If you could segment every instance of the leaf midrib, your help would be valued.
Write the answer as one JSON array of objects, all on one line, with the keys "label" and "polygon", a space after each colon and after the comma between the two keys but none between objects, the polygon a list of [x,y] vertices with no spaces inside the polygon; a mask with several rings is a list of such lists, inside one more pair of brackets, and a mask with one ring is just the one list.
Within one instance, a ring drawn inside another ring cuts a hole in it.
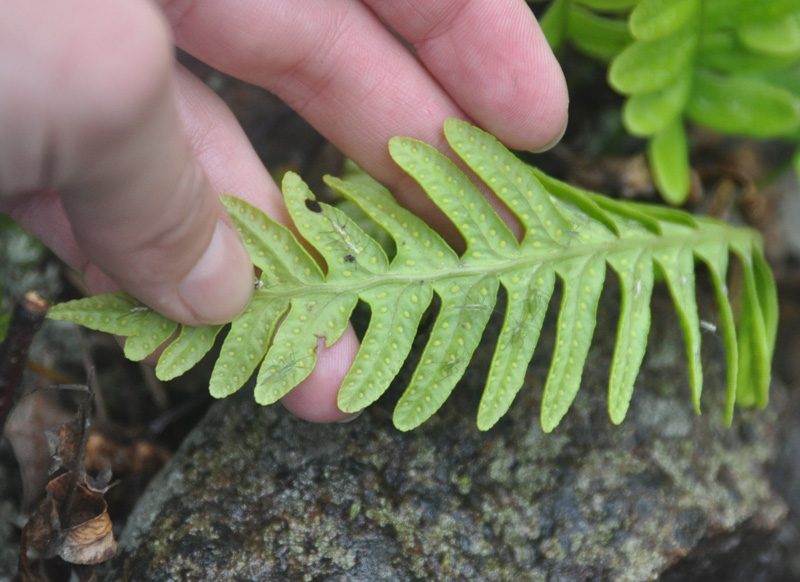
[{"label": "leaf midrib", "polygon": [[752,234],[729,226],[710,228],[707,224],[704,229],[698,230],[687,228],[685,232],[666,235],[625,236],[600,243],[579,243],[575,249],[563,248],[552,251],[537,251],[535,255],[521,254],[517,257],[499,257],[496,262],[483,261],[475,263],[463,255],[458,267],[427,270],[418,269],[413,271],[406,267],[397,271],[388,270],[384,273],[365,276],[356,273],[352,284],[327,280],[323,283],[288,287],[282,284],[275,292],[276,286],[256,290],[254,300],[268,301],[273,299],[317,294],[350,293],[367,290],[394,282],[418,283],[424,281],[434,282],[445,279],[471,277],[478,277],[488,274],[498,275],[527,266],[532,267],[548,263],[554,264],[581,256],[593,256],[601,252],[605,257],[612,252],[631,250],[674,248],[687,247],[694,248],[700,244],[711,241],[727,247],[736,238],[752,238]]}]

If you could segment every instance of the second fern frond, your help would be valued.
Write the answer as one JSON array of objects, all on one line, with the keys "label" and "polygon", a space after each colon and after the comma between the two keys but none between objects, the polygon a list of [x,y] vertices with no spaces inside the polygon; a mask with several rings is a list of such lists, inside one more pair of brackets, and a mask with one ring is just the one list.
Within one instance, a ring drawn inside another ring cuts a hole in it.
[{"label": "second fern frond", "polygon": [[[608,81],[612,88],[627,98],[622,110],[622,121],[629,134],[648,139],[647,153],[655,183],[665,200],[678,206],[686,201],[690,188],[689,146],[685,124],[689,121],[724,134],[762,139],[781,138],[797,145],[800,131],[800,0],[773,0],[762,2],[745,0],[554,0],[542,18],[542,27],[554,49],[567,42],[587,56],[609,62]],[[800,173],[800,153],[798,149],[794,159],[795,167]]]}]

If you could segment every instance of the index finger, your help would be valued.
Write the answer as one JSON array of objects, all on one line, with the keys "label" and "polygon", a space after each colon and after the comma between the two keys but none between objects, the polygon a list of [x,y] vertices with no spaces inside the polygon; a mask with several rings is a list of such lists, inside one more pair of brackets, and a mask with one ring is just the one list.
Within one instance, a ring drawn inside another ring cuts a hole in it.
[{"label": "index finger", "polygon": [[[483,21],[473,15],[441,36],[459,50],[483,37],[488,45],[508,35],[506,54],[492,49],[479,67],[448,60],[442,51],[431,51],[424,65],[388,28],[373,10],[357,0],[327,0],[321,3],[304,0],[273,0],[268,3],[234,3],[206,0],[184,2],[161,0],[180,46],[220,70],[266,88],[281,97],[362,168],[392,190],[407,208],[430,220],[440,215],[407,175],[391,161],[386,142],[396,134],[413,137],[446,149],[441,126],[448,117],[468,118],[498,133],[515,147],[534,149],[547,145],[562,130],[567,106],[563,77],[532,17],[521,0],[498,0],[481,4]],[[408,23],[397,25],[423,30],[431,14],[421,11],[407,13]],[[496,85],[492,66],[510,71],[502,76],[508,89],[489,99]],[[520,79],[538,75],[539,69],[546,69],[549,89]],[[463,0],[442,0],[435,4],[445,9],[479,3]],[[562,109],[561,113],[537,115],[535,107]],[[451,79],[442,81],[430,72],[435,70]],[[521,68],[503,63],[517,60],[524,64]],[[469,91],[480,91],[470,99]],[[443,219],[437,225],[448,228]],[[536,105],[544,99],[549,105]]]},{"label": "index finger", "polygon": [[561,138],[567,123],[568,96],[565,80],[561,69],[529,7],[522,1],[483,2],[472,0],[363,0],[377,13],[405,40],[410,44],[430,72],[467,115],[511,148],[528,150],[545,148]]}]

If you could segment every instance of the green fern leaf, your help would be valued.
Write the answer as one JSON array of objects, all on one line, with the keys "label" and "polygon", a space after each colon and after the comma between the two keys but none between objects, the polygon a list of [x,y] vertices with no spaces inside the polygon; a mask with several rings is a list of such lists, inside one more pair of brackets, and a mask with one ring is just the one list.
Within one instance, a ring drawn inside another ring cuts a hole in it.
[{"label": "green fern leaf", "polygon": [[608,12],[617,12],[628,9],[637,4],[641,0],[573,0],[574,2],[599,11]]},{"label": "green fern leaf", "polygon": [[554,52],[561,47],[566,33],[566,29],[570,4],[569,0],[554,0],[547,8],[546,12],[539,18],[540,27],[547,40],[550,47]]},{"label": "green fern leaf", "polygon": [[140,361],[149,355],[172,335],[179,325],[164,317],[124,293],[101,295],[78,301],[67,302],[56,307],[56,313],[53,318],[76,322],[86,327],[113,334],[126,337],[124,352],[126,357],[134,361]]},{"label": "green fern leaf", "polygon": [[182,326],[179,334],[164,350],[156,365],[156,374],[159,379],[166,381],[176,378],[195,366],[212,348],[216,338],[223,327],[222,325],[204,327]]},{"label": "green fern leaf", "polygon": [[668,36],[652,41],[637,41],[630,45],[615,58],[610,67],[608,74],[609,84],[617,91],[624,94],[635,94],[660,90],[674,82],[691,65],[697,43],[697,33],[694,27],[685,27]]},{"label": "green fern leaf", "polygon": [[758,22],[738,28],[738,36],[743,45],[754,51],[776,56],[797,56],[800,51],[800,22],[798,13],[793,13],[775,20],[764,22]]},{"label": "green fern leaf", "polygon": [[757,78],[725,77],[706,73],[696,74],[686,111],[688,117],[697,123],[725,133],[762,138],[773,137],[792,134],[800,125],[800,99],[787,90]]},{"label": "green fern leaf", "polygon": [[[338,208],[318,202],[295,174],[286,176],[283,186],[288,211],[299,233],[325,261],[321,268],[289,230],[243,201],[227,196],[222,197],[260,274],[250,307],[232,323],[211,376],[210,391],[217,398],[233,393],[256,373],[256,399],[263,404],[275,402],[310,374],[319,344],[330,345],[342,335],[358,300],[368,305],[371,318],[354,362],[338,395],[341,410],[358,411],[380,398],[409,355],[422,315],[437,296],[439,308],[414,372],[395,409],[394,424],[402,430],[413,429],[437,411],[463,376],[494,309],[501,286],[507,299],[504,318],[476,418],[481,429],[491,428],[507,411],[523,383],[558,279],[562,291],[555,346],[543,394],[541,422],[545,432],[556,428],[577,394],[597,319],[596,310],[610,268],[620,281],[621,307],[609,382],[609,413],[614,424],[624,420],[645,350],[651,320],[649,307],[656,269],[662,272],[674,301],[686,342],[693,401],[699,412],[702,389],[700,354],[701,326],[695,299],[694,261],[703,261],[710,272],[720,310],[720,324],[727,351],[728,381],[725,417],[729,422],[736,402],[765,406],[777,320],[776,289],[757,234],[667,208],[616,201],[566,185],[519,161],[493,137],[461,121],[448,120],[444,133],[453,151],[516,216],[525,229],[521,240],[516,239],[471,180],[448,158],[426,143],[395,137],[389,145],[391,155],[445,213],[462,235],[467,246],[460,256],[430,227],[397,204],[385,188],[363,175],[349,180],[327,178],[328,184],[355,204],[394,240],[396,251],[391,260],[377,241]],[[164,351],[155,372],[168,379],[194,365],[210,348],[220,328],[191,328],[170,322],[122,293],[55,305],[49,316],[78,322],[93,328],[128,336],[130,355],[140,358],[180,330],[175,340]],[[743,281],[737,327],[726,284],[730,255],[742,262]]]},{"label": "green fern leaf", "polygon": [[755,2],[751,0],[704,0],[704,17],[715,26],[733,28],[741,26],[749,26],[757,22],[768,22],[780,19],[791,13],[800,11],[800,0],[770,0],[766,2]]},{"label": "green fern leaf", "polygon": [[655,184],[666,201],[675,205],[684,204],[690,192],[688,145],[682,124],[689,121],[722,133],[763,139],[780,138],[796,141],[800,128],[798,88],[791,80],[800,58],[800,0],[770,0],[766,2],[747,0],[636,0],[617,2],[613,0],[557,0],[543,16],[544,31],[552,47],[557,48],[565,41],[584,54],[611,62],[607,74],[609,85],[627,98],[622,113],[623,124],[631,135],[648,138],[648,156]]},{"label": "green fern leaf", "polygon": [[642,137],[649,137],[665,129],[668,125],[681,117],[690,93],[691,83],[691,74],[686,73],[678,76],[676,80],[669,85],[657,91],[636,94],[629,97],[623,106],[622,115],[623,124],[630,134]]},{"label": "green fern leaf", "polygon": [[654,135],[648,142],[647,153],[654,181],[665,200],[672,204],[678,205],[683,202],[688,194],[691,182],[688,146],[686,133],[682,119],[678,118]]},{"label": "green fern leaf", "polygon": [[575,47],[582,52],[592,57],[608,61],[618,54],[633,41],[626,22],[622,19],[597,15],[572,3],[567,9],[567,17],[565,29],[566,36]]},{"label": "green fern leaf", "polygon": [[690,23],[699,10],[698,0],[641,0],[630,13],[630,27],[633,34],[638,40],[647,41],[655,41],[673,34]]}]

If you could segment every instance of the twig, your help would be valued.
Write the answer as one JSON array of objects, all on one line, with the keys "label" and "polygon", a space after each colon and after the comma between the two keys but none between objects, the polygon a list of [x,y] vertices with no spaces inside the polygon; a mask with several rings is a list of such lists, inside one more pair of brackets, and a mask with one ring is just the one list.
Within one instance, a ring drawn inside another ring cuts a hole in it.
[{"label": "twig", "polygon": [[34,291],[28,291],[16,306],[5,339],[0,347],[0,434],[2,434],[6,418],[13,405],[16,391],[21,382],[29,349],[34,336],[41,326],[48,309],[48,303]]}]

